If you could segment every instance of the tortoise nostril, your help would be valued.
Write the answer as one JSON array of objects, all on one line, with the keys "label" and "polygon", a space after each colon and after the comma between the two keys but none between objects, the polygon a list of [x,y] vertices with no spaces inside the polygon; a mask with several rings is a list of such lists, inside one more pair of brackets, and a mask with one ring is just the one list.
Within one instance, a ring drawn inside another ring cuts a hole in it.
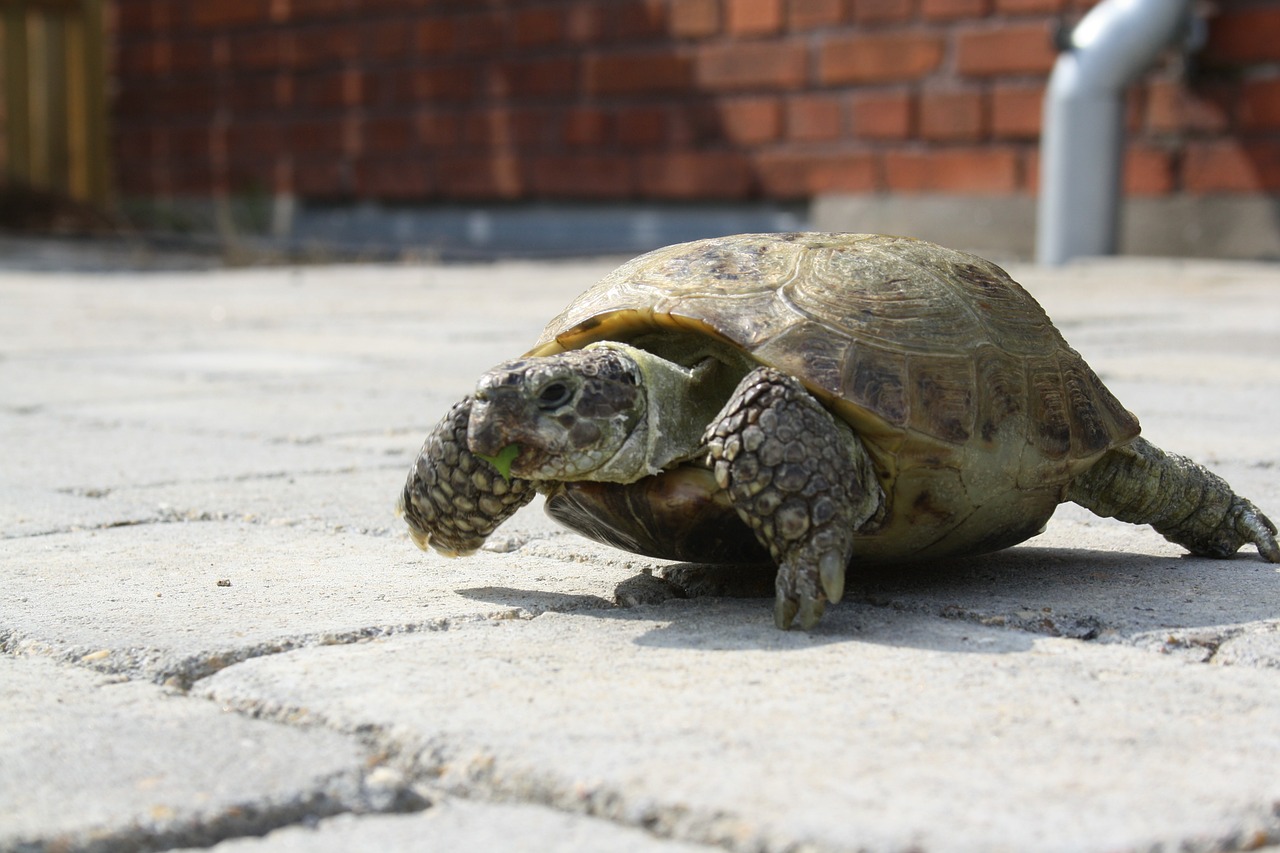
[{"label": "tortoise nostril", "polygon": [[569,402],[572,397],[572,391],[567,383],[556,381],[550,383],[542,388],[537,397],[537,404],[539,408],[545,411],[555,410]]}]

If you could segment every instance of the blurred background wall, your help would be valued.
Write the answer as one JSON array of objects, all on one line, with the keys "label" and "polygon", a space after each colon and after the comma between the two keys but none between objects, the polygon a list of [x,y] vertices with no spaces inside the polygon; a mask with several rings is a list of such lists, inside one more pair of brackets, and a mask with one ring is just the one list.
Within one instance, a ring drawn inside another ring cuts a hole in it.
[{"label": "blurred background wall", "polygon": [[[1094,5],[1083,0],[135,0],[111,4],[111,161],[115,199],[149,224],[293,236],[476,243],[516,239],[600,242],[603,248],[638,248],[700,229],[807,226],[914,233],[997,253],[1030,254],[1042,97],[1055,54],[1052,34]],[[1193,55],[1172,51],[1129,93],[1124,249],[1134,252],[1280,257],[1280,4],[1274,0],[1219,0],[1202,5],[1209,38]]]}]

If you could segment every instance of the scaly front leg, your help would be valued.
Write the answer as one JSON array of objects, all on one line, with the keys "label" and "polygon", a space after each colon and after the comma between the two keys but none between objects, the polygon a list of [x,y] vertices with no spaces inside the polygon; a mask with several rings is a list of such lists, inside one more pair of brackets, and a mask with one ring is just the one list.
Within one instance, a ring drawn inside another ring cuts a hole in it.
[{"label": "scaly front leg", "polygon": [[474,552],[499,525],[532,499],[535,493],[534,481],[514,477],[506,478],[491,464],[473,454],[467,447],[467,427],[473,399],[468,396],[455,404],[429,435],[410,472],[399,503],[399,511],[409,527],[414,542],[424,550],[429,546],[447,556],[463,556]]},{"label": "scaly front leg", "polygon": [[772,368],[760,368],[747,375],[707,431],[705,439],[718,485],[726,490],[741,518],[750,526],[779,566],[776,584],[775,623],[786,630],[798,613],[802,629],[816,625],[828,601],[837,603],[843,595],[845,572],[853,553],[855,533],[879,516],[885,500],[868,455],[856,435],[824,409],[797,380]]}]

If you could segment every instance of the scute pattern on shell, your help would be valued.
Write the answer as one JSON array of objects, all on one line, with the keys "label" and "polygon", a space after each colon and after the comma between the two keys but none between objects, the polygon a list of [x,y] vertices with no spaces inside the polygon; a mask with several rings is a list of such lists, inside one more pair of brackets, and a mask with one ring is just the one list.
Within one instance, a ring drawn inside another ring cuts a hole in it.
[{"label": "scute pattern on shell", "polygon": [[999,267],[975,256],[912,239],[867,235],[801,233],[748,235],[693,242],[661,249],[630,261],[582,296],[549,324],[532,352],[540,355],[580,347],[602,338],[625,340],[653,330],[690,330],[714,336],[747,352],[756,360],[797,377],[863,434],[900,447],[913,441],[925,450],[1022,439],[1033,452],[1020,462],[1019,482],[1063,481],[1110,447],[1132,440],[1139,426],[1053,326],[1037,302]]}]

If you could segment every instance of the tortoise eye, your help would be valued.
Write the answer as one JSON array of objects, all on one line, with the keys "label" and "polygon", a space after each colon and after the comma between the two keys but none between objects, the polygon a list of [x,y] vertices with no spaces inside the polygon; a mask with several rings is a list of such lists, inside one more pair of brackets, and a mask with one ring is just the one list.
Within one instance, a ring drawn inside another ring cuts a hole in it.
[{"label": "tortoise eye", "polygon": [[563,382],[556,381],[548,384],[541,389],[537,398],[537,404],[540,409],[548,411],[556,409],[568,403],[572,397],[572,392],[569,386]]}]

